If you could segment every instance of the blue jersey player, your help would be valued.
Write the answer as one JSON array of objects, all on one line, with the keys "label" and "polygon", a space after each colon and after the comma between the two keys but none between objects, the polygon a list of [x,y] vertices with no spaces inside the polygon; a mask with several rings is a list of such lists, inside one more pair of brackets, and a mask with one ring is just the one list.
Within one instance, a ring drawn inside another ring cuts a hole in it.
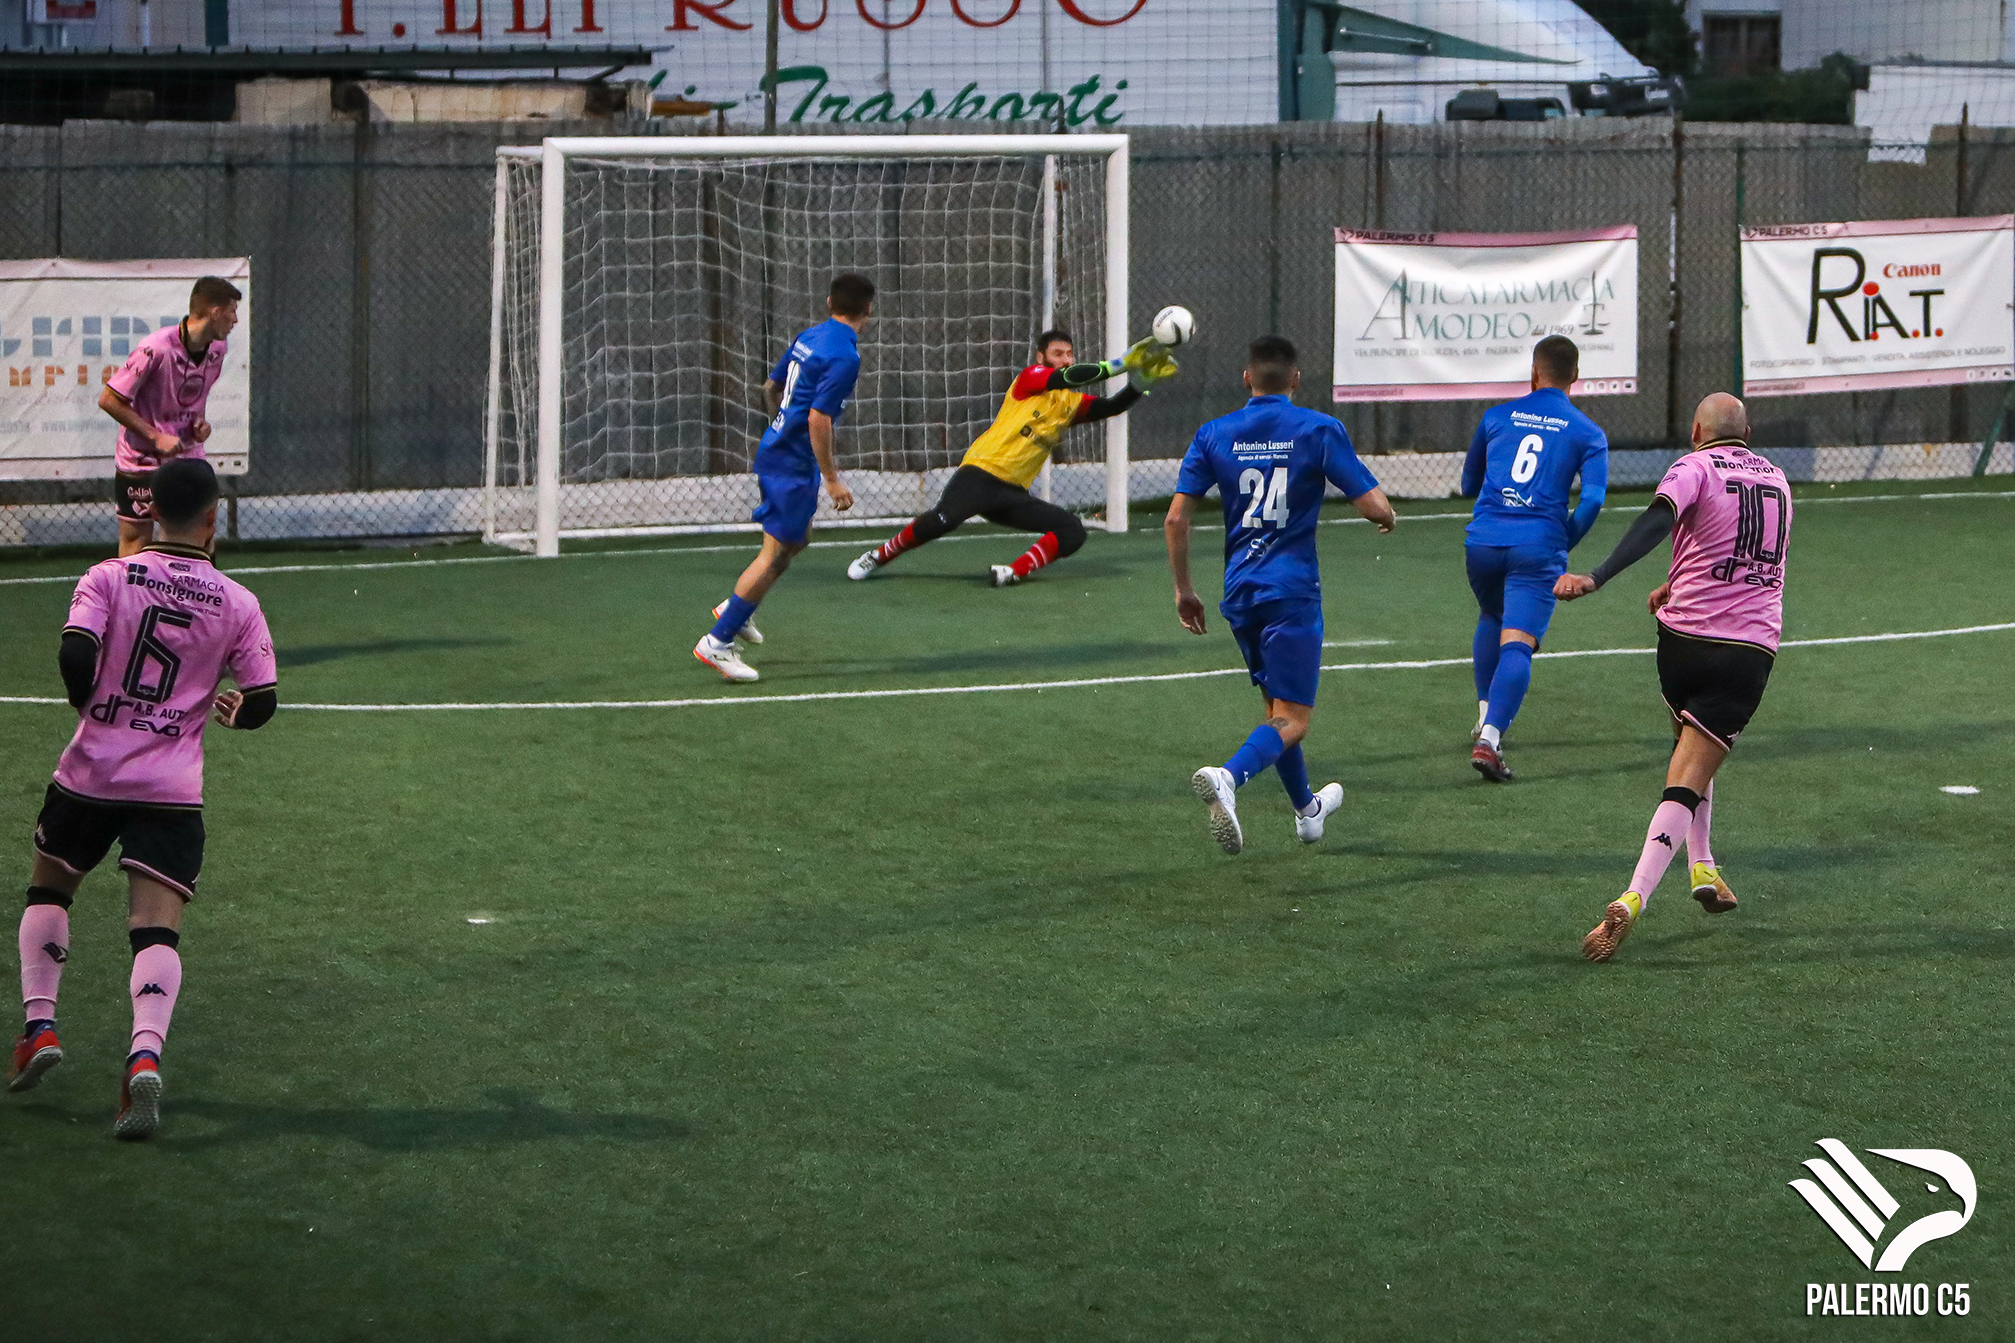
[{"label": "blue jersey player", "polygon": [[1267,335],[1252,342],[1243,380],[1253,395],[1244,408],[1203,425],[1186,451],[1165,528],[1179,620],[1191,633],[1205,634],[1204,606],[1190,582],[1189,547],[1193,513],[1212,489],[1219,491],[1226,527],[1224,594],[1220,607],[1263,698],[1264,720],[1223,767],[1205,766],[1192,775],[1192,791],[1208,805],[1211,831],[1226,853],[1240,853],[1244,839],[1236,811],[1236,790],[1271,764],[1294,806],[1296,835],[1304,842],[1316,842],[1344,796],[1337,782],[1312,793],[1300,743],[1307,732],[1319,676],[1324,626],[1315,532],[1327,484],[1333,484],[1382,532],[1391,532],[1396,516],[1377,482],[1358,458],[1342,425],[1333,417],[1295,406],[1289,398],[1300,382],[1294,346],[1284,338]]},{"label": "blue jersey player", "polygon": [[[1530,685],[1532,659],[1549,625],[1555,602],[1553,584],[1566,570],[1567,553],[1593,525],[1605,500],[1608,480],[1608,444],[1604,432],[1569,402],[1567,392],[1578,376],[1578,347],[1562,335],[1544,337],[1534,348],[1530,394],[1486,411],[1468,449],[1461,494],[1478,499],[1466,531],[1466,574],[1481,609],[1473,638],[1473,666],[1479,707],[1471,765],[1488,780],[1502,783],[1515,777],[1502,757],[1502,741]],[[1570,495],[1577,474],[1581,482],[1580,501],[1570,512]]]},{"label": "blue jersey player", "polygon": [[854,390],[860,367],[858,336],[870,317],[876,287],[866,276],[848,271],[833,279],[827,302],[830,319],[799,334],[777,362],[765,385],[772,417],[753,461],[761,500],[752,517],[764,528],[760,554],[742,573],[730,598],[714,609],[716,623],[694,648],[694,656],[731,682],[754,682],[760,674],[740,656],[735,640],[758,645],[763,638],[750,621],[757,605],[807,544],[822,477],[835,509],[846,511],[854,501],[837,468],[833,448],[834,428]]}]

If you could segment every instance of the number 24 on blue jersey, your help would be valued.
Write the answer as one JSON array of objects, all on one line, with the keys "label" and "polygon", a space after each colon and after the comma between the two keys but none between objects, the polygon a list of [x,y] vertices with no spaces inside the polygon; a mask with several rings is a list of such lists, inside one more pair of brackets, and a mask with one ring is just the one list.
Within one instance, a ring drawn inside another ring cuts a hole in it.
[{"label": "number 24 on blue jersey", "polygon": [[1238,487],[1241,498],[1250,495],[1250,502],[1242,514],[1239,525],[1243,528],[1285,527],[1289,521],[1288,494],[1288,468],[1283,465],[1274,467],[1269,475],[1256,468],[1246,468],[1239,477]]}]

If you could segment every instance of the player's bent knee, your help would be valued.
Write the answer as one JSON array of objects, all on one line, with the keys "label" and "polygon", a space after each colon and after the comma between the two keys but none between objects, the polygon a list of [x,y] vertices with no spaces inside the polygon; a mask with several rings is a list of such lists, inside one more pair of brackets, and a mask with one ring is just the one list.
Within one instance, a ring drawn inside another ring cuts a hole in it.
[{"label": "player's bent knee", "polygon": [[1537,637],[1525,631],[1507,628],[1501,631],[1500,638],[1500,645],[1515,643],[1523,643],[1529,647],[1536,648],[1539,641]]},{"label": "player's bent knee", "polygon": [[44,905],[53,905],[68,909],[74,904],[72,895],[46,886],[30,885],[27,889],[25,902],[27,906]]},{"label": "player's bent knee", "polygon": [[1053,531],[1057,539],[1059,559],[1072,555],[1084,545],[1087,535],[1086,530],[1081,520],[1074,515],[1066,514],[1058,522]]}]

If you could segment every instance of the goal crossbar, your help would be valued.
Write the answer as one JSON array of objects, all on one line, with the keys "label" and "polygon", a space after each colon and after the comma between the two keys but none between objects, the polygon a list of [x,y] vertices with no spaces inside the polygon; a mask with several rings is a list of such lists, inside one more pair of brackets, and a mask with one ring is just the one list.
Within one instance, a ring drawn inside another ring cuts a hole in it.
[{"label": "goal crossbar", "polygon": [[[498,483],[499,388],[503,374],[499,315],[507,263],[504,212],[508,164],[535,160],[540,164],[538,221],[537,364],[534,554],[557,556],[561,536],[611,535],[608,529],[562,529],[560,522],[560,482],[562,458],[566,251],[566,163],[570,158],[782,161],[864,159],[1104,156],[1104,343],[1106,353],[1128,344],[1128,137],[1124,135],[936,135],[892,136],[549,137],[538,146],[504,146],[497,149],[496,223],[493,232],[493,305],[490,378],[485,413],[485,484],[487,495]],[[1128,527],[1128,448],[1126,416],[1104,420],[1105,530],[1119,533]]]}]

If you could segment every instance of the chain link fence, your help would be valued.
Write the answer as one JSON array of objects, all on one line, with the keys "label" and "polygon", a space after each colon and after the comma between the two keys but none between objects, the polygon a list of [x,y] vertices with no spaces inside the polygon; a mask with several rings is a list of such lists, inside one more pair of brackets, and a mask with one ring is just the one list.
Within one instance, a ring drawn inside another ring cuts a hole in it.
[{"label": "chain link fence", "polygon": [[[1866,133],[1852,128],[1572,119],[1539,124],[1459,123],[1413,126],[1322,124],[1133,130],[1131,232],[1133,329],[1170,301],[1195,311],[1203,338],[1183,354],[1183,375],[1132,413],[1135,497],[1167,494],[1180,455],[1198,423],[1235,406],[1246,339],[1276,330],[1301,346],[1309,402],[1323,404],[1332,351],[1334,227],[1524,232],[1634,223],[1640,240],[1639,392],[1585,403],[1619,450],[1617,478],[1652,480],[1684,437],[1695,401],[1735,381],[1738,225],[2015,212],[2015,131],[1937,132],[1922,163],[1870,162]],[[609,129],[597,124],[251,126],[71,122],[60,128],[0,127],[0,258],[251,256],[254,287],[252,469],[230,482],[229,531],[243,540],[480,532],[495,147]],[[2002,388],[1910,388],[1756,401],[1757,443],[1809,476],[1963,474],[2003,414]],[[1418,402],[1337,408],[1393,492],[1422,497],[1449,493],[1482,402]],[[115,532],[104,482],[0,482],[0,544],[107,542]],[[1096,451],[1096,428],[1073,431],[1065,461]],[[913,132],[971,129],[913,123]]]}]

